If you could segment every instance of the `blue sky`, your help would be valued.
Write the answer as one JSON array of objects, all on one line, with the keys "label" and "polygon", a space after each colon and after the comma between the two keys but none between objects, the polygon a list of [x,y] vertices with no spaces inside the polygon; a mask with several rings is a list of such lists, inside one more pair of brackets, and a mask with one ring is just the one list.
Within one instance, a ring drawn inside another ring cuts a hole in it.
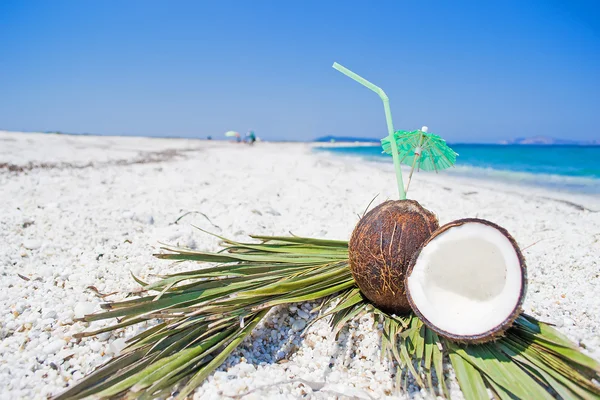
[{"label": "blue sky", "polygon": [[268,1],[5,1],[0,2],[0,129],[159,136],[216,137],[231,129],[243,132],[253,128],[262,138],[306,140],[329,134],[378,138],[386,134],[382,103],[376,95],[330,67],[335,60],[384,88],[389,95],[396,129],[412,129],[425,125],[451,142],[492,142],[511,137],[541,135],[575,139],[599,139],[600,131],[600,3],[572,1]]}]

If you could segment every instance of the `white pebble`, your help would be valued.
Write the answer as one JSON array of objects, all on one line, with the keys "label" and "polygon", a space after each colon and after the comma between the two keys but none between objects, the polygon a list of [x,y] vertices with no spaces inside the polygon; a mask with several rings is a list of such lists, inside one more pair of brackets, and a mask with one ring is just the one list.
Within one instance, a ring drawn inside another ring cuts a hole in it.
[{"label": "white pebble", "polygon": [[98,352],[101,350],[102,346],[100,342],[96,341],[92,341],[89,345],[90,350],[91,350],[94,352]]},{"label": "white pebble", "polygon": [[38,249],[42,246],[42,242],[41,240],[31,239],[27,239],[23,242],[23,246],[28,249],[30,250],[34,250]]},{"label": "white pebble", "polygon": [[96,334],[96,338],[100,341],[105,341],[109,339],[112,333],[110,332],[104,332],[97,335]]},{"label": "white pebble", "polygon": [[24,303],[25,302],[18,302],[15,306],[15,311],[21,314],[22,314],[24,310],[29,306]]},{"label": "white pebble", "polygon": [[82,318],[86,315],[91,314],[93,313],[95,309],[95,305],[93,303],[87,302],[78,302],[75,306],[74,310],[74,314],[75,318]]},{"label": "white pebble", "polygon": [[244,377],[255,372],[256,370],[254,366],[254,365],[246,363],[247,362],[242,362],[234,367],[234,368],[230,371],[234,373],[236,377]]},{"label": "white pebble", "polygon": [[219,381],[226,381],[227,379],[227,374],[223,371],[218,371],[213,374],[213,376],[214,380]]},{"label": "white pebble", "polygon": [[113,354],[114,355],[118,355],[127,345],[126,341],[122,338],[118,338],[109,344],[108,348],[109,352]]},{"label": "white pebble", "polygon": [[42,353],[48,355],[57,353],[60,349],[61,350],[66,344],[65,340],[60,339],[51,342],[42,348]]},{"label": "white pebble", "polygon": [[300,331],[305,328],[306,324],[307,323],[303,320],[296,320],[292,325],[292,330],[297,332]]}]

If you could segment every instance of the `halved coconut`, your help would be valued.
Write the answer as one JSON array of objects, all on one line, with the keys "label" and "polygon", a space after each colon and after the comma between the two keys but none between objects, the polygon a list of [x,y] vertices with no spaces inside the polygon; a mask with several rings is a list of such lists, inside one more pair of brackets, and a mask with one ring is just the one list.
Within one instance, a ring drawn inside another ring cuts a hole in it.
[{"label": "halved coconut", "polygon": [[526,265],[520,249],[511,235],[503,228],[491,222],[480,219],[462,219],[447,224],[437,229],[415,254],[408,267],[406,279],[406,289],[408,300],[414,312],[423,320],[426,325],[437,333],[449,339],[467,343],[482,343],[493,339],[509,328],[520,313],[526,290]]}]

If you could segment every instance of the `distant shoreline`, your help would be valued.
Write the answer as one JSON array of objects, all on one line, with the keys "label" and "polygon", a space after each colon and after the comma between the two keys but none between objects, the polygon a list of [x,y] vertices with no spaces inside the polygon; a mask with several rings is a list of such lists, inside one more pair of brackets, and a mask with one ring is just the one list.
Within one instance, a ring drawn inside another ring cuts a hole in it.
[{"label": "distant shoreline", "polygon": [[[75,133],[56,131],[47,131],[43,132],[33,131],[16,131],[0,129],[0,132],[7,133],[38,134],[48,135],[67,136],[102,137],[136,137],[154,139],[178,139],[208,141],[231,141],[231,139],[218,134],[215,135],[207,135],[206,137],[186,136],[145,135],[131,134],[109,134],[87,133]],[[368,138],[343,138],[344,140],[336,140],[332,141],[321,138],[310,140],[262,139],[263,142],[278,143],[307,143],[314,146],[331,147],[371,147],[380,145],[380,140]],[[492,146],[503,146],[548,147],[600,147],[600,140],[595,140],[590,142],[558,143],[513,142],[507,141],[499,143],[471,142],[448,142],[449,145],[469,145]],[[208,139],[208,136],[212,138]]]},{"label": "distant shoreline", "polygon": [[[448,144],[455,145],[474,145],[478,144],[485,145],[490,145],[509,146],[513,145],[536,146],[600,146],[600,139],[588,140],[574,140],[560,139],[542,136],[535,136],[535,137],[508,139],[493,143],[469,142],[448,142]],[[379,144],[380,140],[372,138],[352,137],[324,136],[314,140],[315,142],[328,143],[340,143],[375,144]]]}]

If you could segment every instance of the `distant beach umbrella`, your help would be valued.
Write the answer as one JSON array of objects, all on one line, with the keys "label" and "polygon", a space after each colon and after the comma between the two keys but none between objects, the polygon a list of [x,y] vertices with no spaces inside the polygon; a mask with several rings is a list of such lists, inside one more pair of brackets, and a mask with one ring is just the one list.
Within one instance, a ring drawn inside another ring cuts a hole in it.
[{"label": "distant beach umbrella", "polygon": [[[448,168],[454,165],[458,154],[447,145],[444,139],[437,135],[428,132],[428,128],[424,125],[420,130],[410,131],[395,131],[394,136],[401,163],[412,166],[406,189],[407,192],[415,167],[417,170],[436,171]],[[382,141],[382,146],[385,153],[392,154],[389,138],[385,137]]]},{"label": "distant beach umbrella", "polygon": [[225,136],[230,137],[238,137],[241,135],[238,132],[234,131],[227,131],[225,134]]}]

